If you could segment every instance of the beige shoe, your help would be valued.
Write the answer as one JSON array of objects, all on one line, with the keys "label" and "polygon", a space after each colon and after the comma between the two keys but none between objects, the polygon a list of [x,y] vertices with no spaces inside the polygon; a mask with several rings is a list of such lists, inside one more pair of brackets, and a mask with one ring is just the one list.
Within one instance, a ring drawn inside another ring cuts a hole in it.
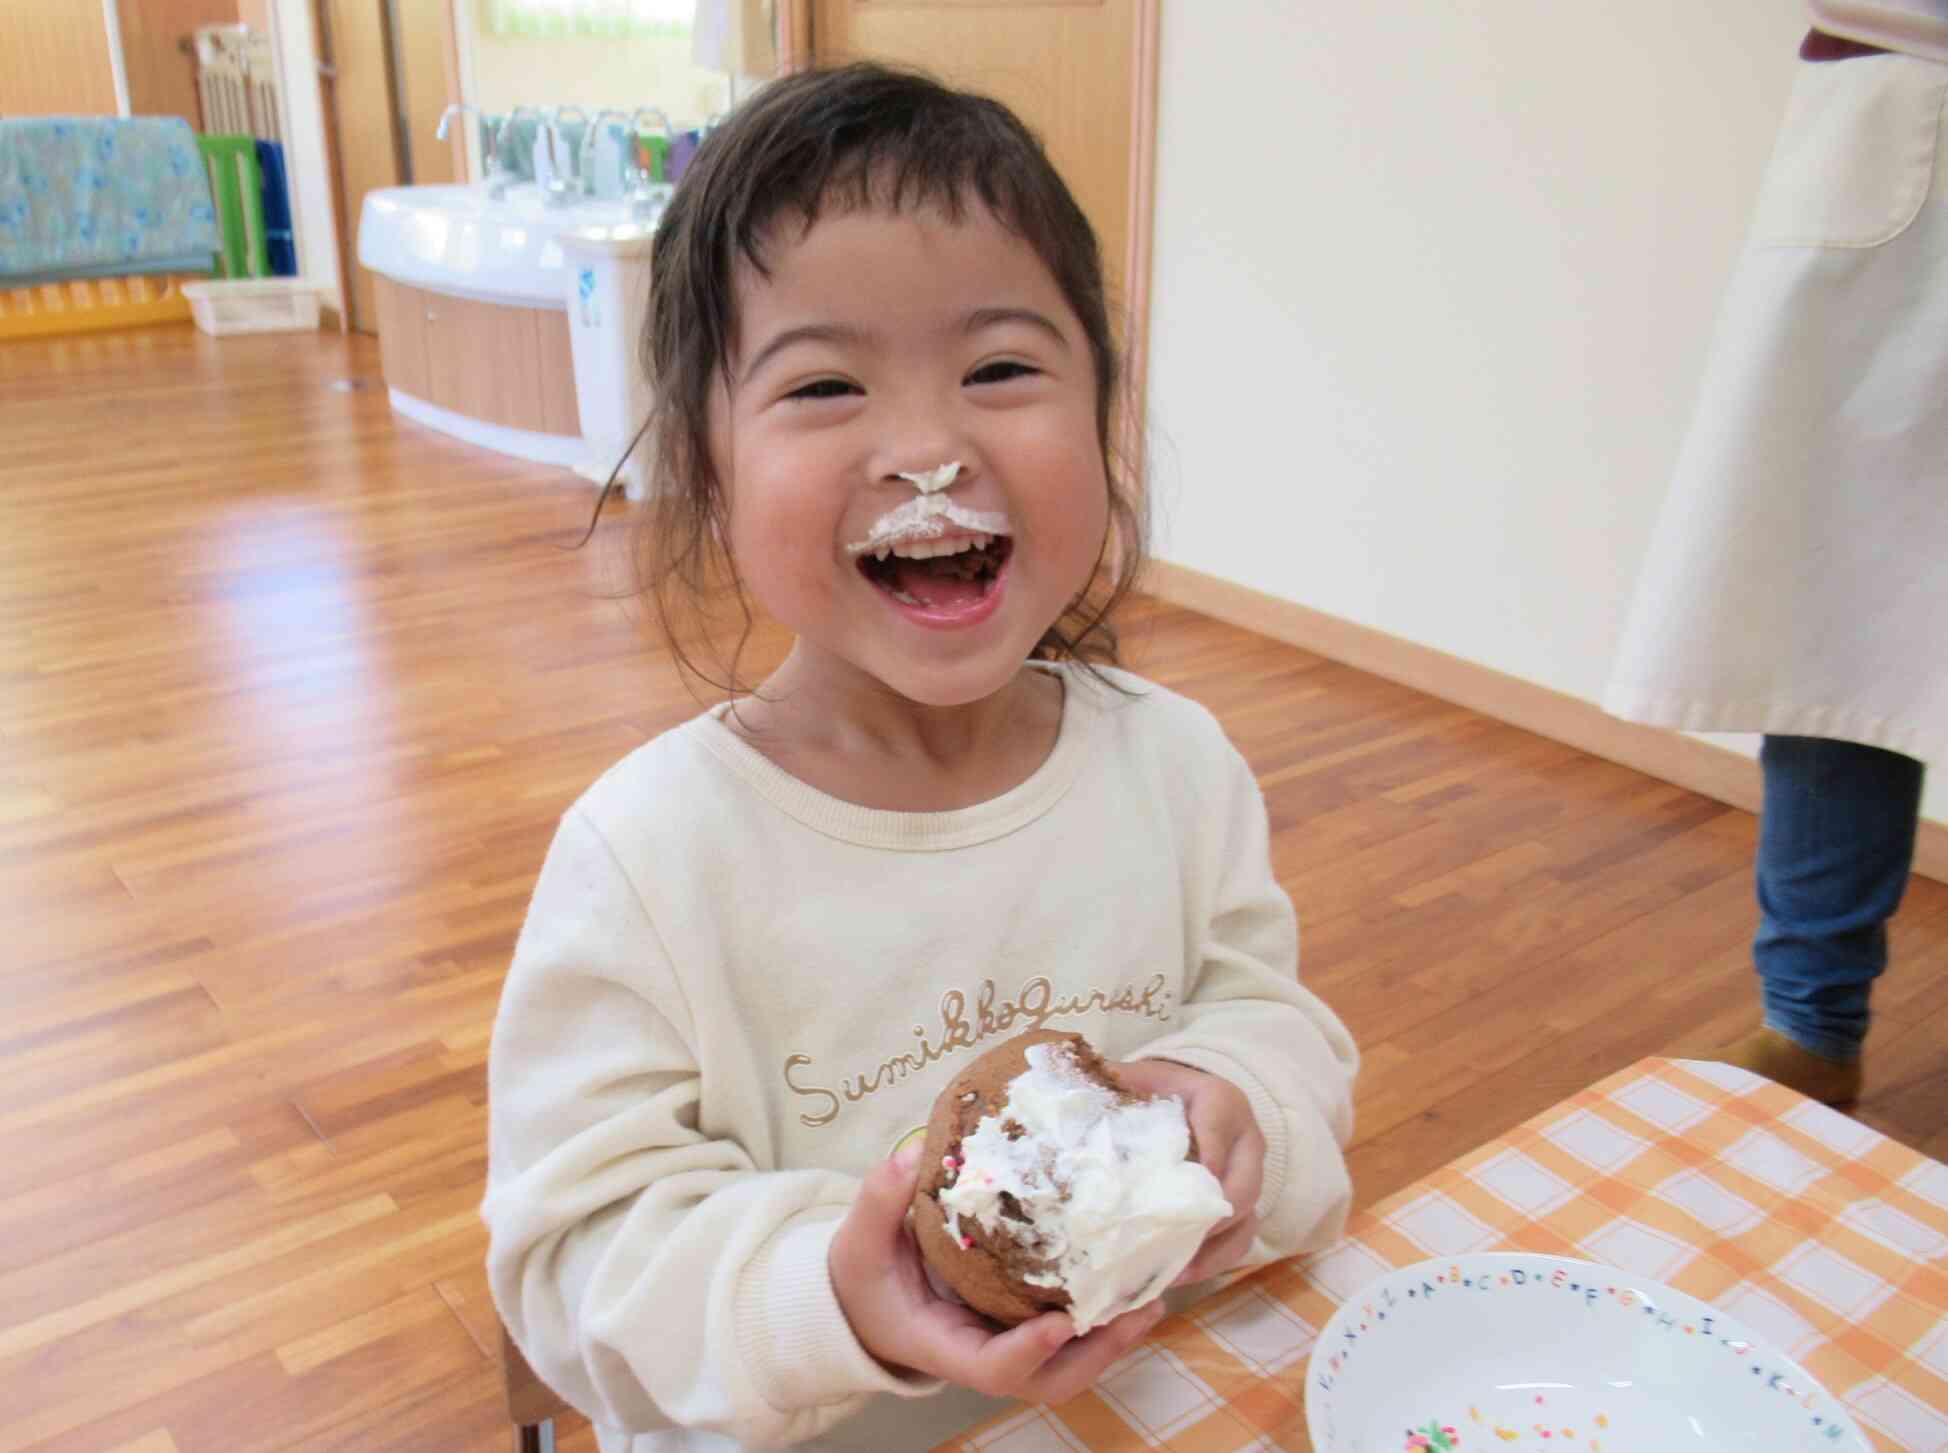
[{"label": "beige shoe", "polygon": [[1762,1027],[1747,1036],[1701,1058],[1734,1065],[1781,1084],[1809,1098],[1835,1106],[1852,1105],[1859,1097],[1862,1079],[1861,1061],[1840,1062],[1812,1053],[1775,1029]]}]

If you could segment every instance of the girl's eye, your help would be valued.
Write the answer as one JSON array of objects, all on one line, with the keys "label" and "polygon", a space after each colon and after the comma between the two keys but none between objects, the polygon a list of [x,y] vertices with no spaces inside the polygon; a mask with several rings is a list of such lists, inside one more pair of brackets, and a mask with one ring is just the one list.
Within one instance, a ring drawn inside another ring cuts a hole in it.
[{"label": "girl's eye", "polygon": [[857,385],[841,378],[826,378],[816,380],[790,392],[787,398],[814,400],[831,399],[862,392]]},{"label": "girl's eye", "polygon": [[969,374],[965,382],[971,384],[999,383],[1036,374],[1038,370],[1029,365],[1013,360],[1003,360],[982,365]]}]

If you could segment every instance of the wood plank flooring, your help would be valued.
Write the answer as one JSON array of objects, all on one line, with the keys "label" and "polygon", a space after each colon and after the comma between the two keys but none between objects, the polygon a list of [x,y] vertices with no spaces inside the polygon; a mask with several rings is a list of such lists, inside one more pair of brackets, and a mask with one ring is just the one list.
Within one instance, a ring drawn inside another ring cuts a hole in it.
[{"label": "wood plank flooring", "polygon": [[[623,587],[620,524],[573,554],[592,492],[560,472],[483,453],[390,415],[370,340],[274,335],[218,339],[172,327],[0,346],[0,1453],[502,1448],[495,1320],[481,1272],[485,1052],[500,979],[556,815],[610,761],[697,709]],[[1137,602],[1127,630],[1132,665],[1212,706],[1262,776],[1280,875],[1302,913],[1305,975],[1347,1018],[1367,1052],[1353,1165],[1362,1200],[1373,1200],[1633,1058],[1720,1043],[1752,1020],[1750,816],[1292,648],[1150,602]],[[1895,927],[1862,1119],[1939,1157],[1948,1150],[1948,888],[1917,878]]]}]

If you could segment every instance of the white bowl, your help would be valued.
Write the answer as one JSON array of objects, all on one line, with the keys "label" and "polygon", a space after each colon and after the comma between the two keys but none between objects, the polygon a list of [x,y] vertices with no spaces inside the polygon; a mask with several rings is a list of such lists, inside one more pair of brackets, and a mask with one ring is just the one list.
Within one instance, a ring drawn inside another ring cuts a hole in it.
[{"label": "white bowl", "polygon": [[1338,1309],[1314,1349],[1307,1379],[1307,1421],[1316,1453],[1388,1453],[1454,1447],[1466,1453],[1704,1453],[1704,1449],[1873,1453],[1852,1420],[1811,1376],[1732,1318],[1675,1289],[1586,1261],[1520,1254],[1474,1254],[1402,1267],[1361,1290]]}]

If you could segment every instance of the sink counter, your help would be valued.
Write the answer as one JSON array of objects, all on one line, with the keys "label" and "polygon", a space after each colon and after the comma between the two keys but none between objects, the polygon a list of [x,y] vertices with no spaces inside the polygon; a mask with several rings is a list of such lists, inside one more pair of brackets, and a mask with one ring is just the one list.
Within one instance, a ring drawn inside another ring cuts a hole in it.
[{"label": "sink counter", "polygon": [[553,206],[534,185],[513,186],[498,200],[482,185],[436,185],[377,189],[366,195],[358,231],[358,260],[371,271],[413,286],[491,301],[562,309],[568,297],[563,236],[578,235],[591,242],[646,246],[655,226],[626,202],[591,199]]},{"label": "sink counter", "polygon": [[[647,269],[655,223],[629,202],[590,199],[555,205],[534,185],[510,187],[498,198],[485,184],[381,188],[366,195],[358,232],[358,261],[375,274],[382,364],[393,408],[409,418],[488,449],[570,469],[599,482],[615,469],[649,404],[634,353],[647,293]],[[632,455],[624,477],[633,497],[644,486],[643,461]]]}]

